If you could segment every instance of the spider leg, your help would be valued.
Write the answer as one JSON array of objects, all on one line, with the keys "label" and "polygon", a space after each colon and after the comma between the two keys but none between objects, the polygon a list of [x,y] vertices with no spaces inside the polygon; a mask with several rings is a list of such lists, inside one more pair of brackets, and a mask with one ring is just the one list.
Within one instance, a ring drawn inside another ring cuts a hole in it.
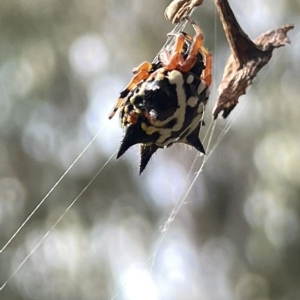
[{"label": "spider leg", "polygon": [[[190,35],[185,32],[181,32],[180,34],[183,34],[185,37],[185,39],[191,42],[193,41],[193,39]],[[179,33],[174,34],[176,33],[168,33],[167,36],[177,36],[178,34]]]},{"label": "spider leg", "polygon": [[138,67],[133,69],[133,73],[136,74],[132,79],[127,86],[120,94],[120,96],[113,110],[109,115],[109,119],[110,119],[114,116],[116,112],[123,103],[125,98],[131,90],[133,90],[140,81],[143,80],[147,79],[149,77],[149,73],[152,68],[152,64],[148,62],[142,62]]},{"label": "spider leg", "polygon": [[[178,70],[183,72],[187,72],[193,67],[195,63],[197,58],[198,52],[202,53],[205,59],[205,63],[206,67],[205,66],[204,74],[200,76],[205,82],[208,87],[211,85],[212,79],[212,55],[203,45],[203,36],[201,28],[195,23],[195,21],[188,16],[184,17],[191,23],[196,33],[196,34],[193,39],[190,52],[189,52],[188,56],[185,61],[179,62],[178,69]],[[191,37],[188,35],[186,35],[186,39],[191,40]]]},{"label": "spider leg", "polygon": [[208,87],[211,85],[212,79],[212,66],[213,60],[212,55],[205,47],[201,46],[200,50],[204,55],[205,59],[205,63],[206,67],[205,66],[204,74],[200,76],[205,82]]},{"label": "spider leg", "polygon": [[185,39],[185,35],[181,33],[180,33],[176,35],[174,48],[171,54],[167,49],[166,49],[160,52],[159,54],[159,58],[165,70],[173,70],[177,69],[179,63],[182,59],[182,55],[181,53],[184,45]]},{"label": "spider leg", "polygon": [[186,60],[181,61],[178,66],[178,70],[182,72],[188,72],[195,64],[199,51],[203,48],[202,43],[203,45],[203,36],[201,28],[195,23],[196,22],[189,17],[187,15],[185,18],[191,23],[195,31],[196,35],[194,36],[192,44],[190,48],[190,51],[186,59]]},{"label": "spider leg", "polygon": [[151,70],[152,66],[153,65],[149,62],[145,61],[143,62],[137,67],[133,68],[132,72],[134,73],[132,74],[136,74],[140,72],[145,70],[149,72]]}]

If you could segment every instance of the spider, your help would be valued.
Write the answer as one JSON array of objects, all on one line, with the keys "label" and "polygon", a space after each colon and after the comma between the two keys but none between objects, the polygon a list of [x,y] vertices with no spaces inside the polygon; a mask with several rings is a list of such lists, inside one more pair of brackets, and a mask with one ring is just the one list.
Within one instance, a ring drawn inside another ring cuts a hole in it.
[{"label": "spider", "polygon": [[193,38],[184,32],[176,33],[172,44],[159,52],[153,62],[143,62],[138,67],[133,69],[133,78],[122,92],[113,110],[109,116],[110,120],[119,108],[121,124],[125,130],[125,134],[118,152],[117,158],[123,155],[132,145],[140,144],[140,174],[143,172],[151,157],[157,149],[169,147],[174,143],[184,143],[192,146],[205,155],[205,151],[199,138],[200,127],[203,123],[203,114],[205,105],[208,99],[211,82],[212,56],[208,50],[203,47],[203,39],[202,30],[189,16],[184,17],[190,22],[196,32]]}]

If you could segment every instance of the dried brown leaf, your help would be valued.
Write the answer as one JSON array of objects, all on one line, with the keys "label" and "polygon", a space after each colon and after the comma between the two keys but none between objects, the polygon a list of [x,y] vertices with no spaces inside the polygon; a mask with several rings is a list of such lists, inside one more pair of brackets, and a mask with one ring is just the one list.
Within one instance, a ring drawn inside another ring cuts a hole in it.
[{"label": "dried brown leaf", "polygon": [[219,92],[219,95],[212,113],[215,119],[221,112],[224,119],[227,117],[236,105],[240,96],[246,93],[246,88],[251,85],[259,70],[268,63],[272,56],[272,53],[275,48],[281,47],[290,42],[287,36],[287,32],[295,27],[292,25],[283,26],[277,29],[263,34],[253,42],[242,29],[238,23],[229,5],[227,0],[215,0],[217,8],[232,53],[229,58],[226,66],[224,70],[222,81],[218,88]]}]

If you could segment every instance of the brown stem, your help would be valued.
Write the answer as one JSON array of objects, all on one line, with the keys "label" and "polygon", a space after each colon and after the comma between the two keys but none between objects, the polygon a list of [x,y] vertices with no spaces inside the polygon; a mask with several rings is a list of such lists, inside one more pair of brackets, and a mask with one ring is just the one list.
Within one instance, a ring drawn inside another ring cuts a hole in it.
[{"label": "brown stem", "polygon": [[247,63],[247,56],[246,52],[250,50],[253,51],[257,51],[255,44],[251,41],[247,34],[243,31],[236,19],[227,1],[215,0],[215,1],[220,18],[222,24],[228,41],[231,49],[232,54],[238,63]]}]

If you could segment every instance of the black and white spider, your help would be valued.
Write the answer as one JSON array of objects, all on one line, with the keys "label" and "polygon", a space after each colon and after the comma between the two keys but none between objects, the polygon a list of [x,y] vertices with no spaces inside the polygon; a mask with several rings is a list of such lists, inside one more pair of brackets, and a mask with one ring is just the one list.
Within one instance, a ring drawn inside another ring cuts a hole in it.
[{"label": "black and white spider", "polygon": [[208,98],[211,81],[212,55],[202,46],[203,36],[200,27],[189,17],[185,17],[192,24],[196,35],[192,37],[183,32],[176,34],[174,41],[169,47],[159,52],[153,62],[144,62],[133,70],[134,76],[126,88],[121,92],[117,103],[109,118],[113,117],[116,111],[120,108],[120,118],[122,126],[126,131],[116,158],[124,154],[127,149],[133,145],[140,144],[141,159],[140,164],[140,174],[144,170],[150,158],[157,149],[168,147],[175,143],[184,143],[192,146],[204,154],[204,149],[199,138],[199,133],[202,122],[204,108]]}]

